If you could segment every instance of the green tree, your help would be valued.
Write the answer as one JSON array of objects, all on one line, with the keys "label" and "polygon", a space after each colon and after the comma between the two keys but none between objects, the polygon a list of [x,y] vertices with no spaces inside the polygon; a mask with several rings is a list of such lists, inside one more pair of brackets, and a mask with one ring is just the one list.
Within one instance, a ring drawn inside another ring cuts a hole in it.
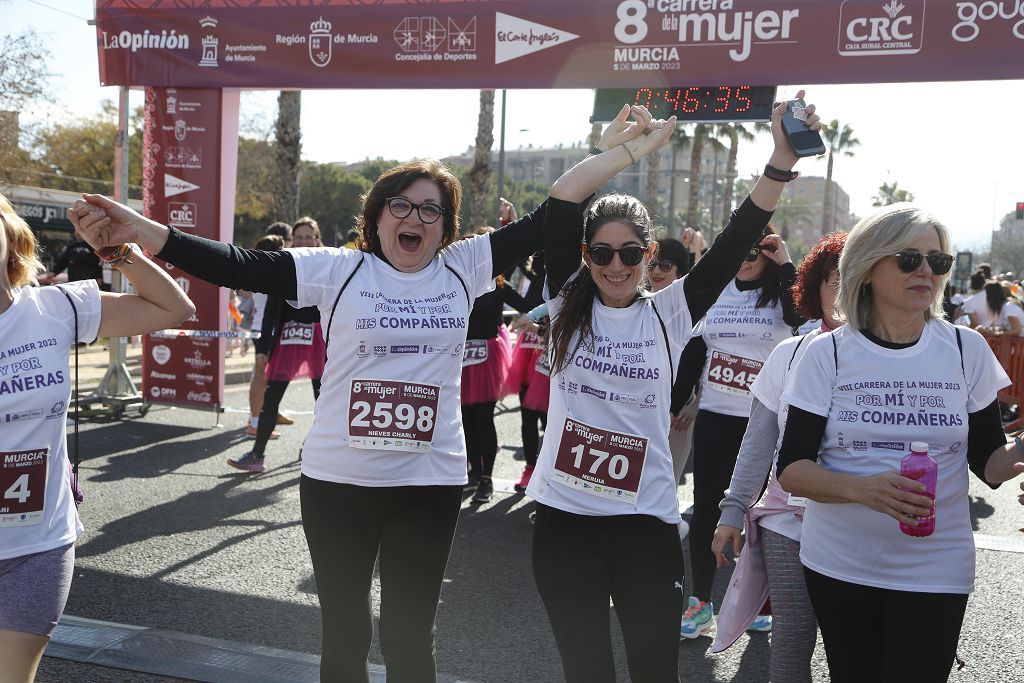
[{"label": "green tree", "polygon": [[38,35],[32,29],[16,34],[7,34],[0,38],[0,111],[25,111],[33,101],[52,101],[47,95],[48,79],[51,75],[48,70],[48,53],[45,48],[46,42],[39,39]]},{"label": "green tree", "polygon": [[492,149],[494,142],[493,130],[495,93],[493,89],[481,89],[479,96],[480,103],[477,134],[475,142],[473,164],[469,171],[467,178],[469,187],[472,191],[472,203],[468,205],[468,214],[467,227],[474,228],[492,223],[496,214],[497,197],[488,190],[491,186],[492,166]]},{"label": "green tree", "polygon": [[344,244],[347,231],[357,226],[357,217],[361,212],[361,196],[371,188],[372,183],[360,174],[349,172],[339,166],[331,164],[322,164],[303,161],[299,214],[312,216],[318,221],[324,243],[330,245]]},{"label": "green tree", "polygon": [[895,181],[891,183],[884,183],[879,187],[878,192],[872,199],[872,205],[875,207],[881,207],[902,202],[912,202],[915,196],[910,192],[904,189],[898,187],[898,183]]},{"label": "green tree", "polygon": [[860,142],[855,136],[852,128],[845,124],[840,127],[840,122],[834,118],[827,126],[823,126],[821,130],[822,135],[828,147],[827,169],[821,230],[822,235],[827,234],[835,229],[835,193],[832,183],[834,156],[842,155],[850,157],[854,156],[852,149],[859,146]]},{"label": "green tree", "polygon": [[376,182],[383,172],[399,164],[397,160],[389,160],[377,159],[367,161],[360,166],[357,172],[372,183]]}]

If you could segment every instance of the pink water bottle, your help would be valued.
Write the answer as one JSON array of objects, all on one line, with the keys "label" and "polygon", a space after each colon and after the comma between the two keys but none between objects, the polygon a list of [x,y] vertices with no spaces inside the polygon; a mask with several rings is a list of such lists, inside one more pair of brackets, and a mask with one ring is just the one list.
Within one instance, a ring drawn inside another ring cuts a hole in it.
[{"label": "pink water bottle", "polygon": [[934,509],[934,501],[936,493],[938,463],[928,455],[928,443],[916,441],[911,443],[911,453],[902,459],[900,472],[902,476],[921,482],[925,485],[925,491],[919,493],[932,499],[932,514],[924,518],[918,517],[918,523],[915,527],[900,522],[900,530],[906,535],[918,537],[930,536],[934,531],[935,526]]}]

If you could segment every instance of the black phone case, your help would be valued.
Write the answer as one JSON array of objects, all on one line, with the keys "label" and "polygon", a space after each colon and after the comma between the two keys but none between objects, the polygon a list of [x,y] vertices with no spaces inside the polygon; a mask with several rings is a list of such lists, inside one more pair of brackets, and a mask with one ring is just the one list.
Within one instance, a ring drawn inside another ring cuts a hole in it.
[{"label": "black phone case", "polygon": [[801,106],[805,103],[801,100],[792,100],[786,102],[787,106],[782,119],[783,128],[794,152],[799,158],[824,154],[826,150],[823,140],[818,132],[810,130],[803,121],[794,117],[793,112],[793,105]]}]

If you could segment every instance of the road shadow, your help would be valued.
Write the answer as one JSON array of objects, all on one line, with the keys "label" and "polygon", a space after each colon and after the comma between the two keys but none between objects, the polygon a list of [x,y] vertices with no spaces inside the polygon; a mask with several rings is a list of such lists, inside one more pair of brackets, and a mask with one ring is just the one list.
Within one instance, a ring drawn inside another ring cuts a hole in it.
[{"label": "road shadow", "polygon": [[979,531],[979,521],[992,516],[995,512],[995,508],[982,496],[969,496],[970,501],[969,504],[972,528],[975,532]]}]

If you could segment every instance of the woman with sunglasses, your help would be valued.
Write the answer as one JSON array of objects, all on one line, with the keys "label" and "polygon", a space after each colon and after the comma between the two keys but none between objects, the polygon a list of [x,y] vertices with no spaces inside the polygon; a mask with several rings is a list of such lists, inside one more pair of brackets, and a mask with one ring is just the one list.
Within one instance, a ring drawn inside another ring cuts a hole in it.
[{"label": "woman with sunglasses", "polygon": [[[582,227],[583,267],[575,254],[548,247],[549,360],[552,372],[548,431],[527,493],[537,501],[533,546],[533,573],[552,625],[567,681],[589,683],[615,681],[610,632],[609,599],[613,602],[623,634],[632,681],[677,681],[678,627],[683,605],[683,558],[677,528],[679,511],[668,440],[670,396],[682,345],[693,332],[693,322],[706,314],[763,230],[797,161],[781,128],[782,106],[772,113],[775,149],[768,163],[775,181],[764,175],[731,218],[719,241],[684,278],[651,295],[643,286],[655,248],[652,220],[640,200],[622,194],[602,197],[583,215],[579,203],[602,186],[617,170],[666,144],[674,121],[652,123],[647,134],[574,167],[553,185],[547,215],[546,239]],[[819,117],[809,108],[811,129],[820,129]]]},{"label": "woman with sunglasses", "polygon": [[[0,411],[8,416],[0,430],[0,573],[0,680],[9,683],[30,683],[65,607],[72,583],[76,539],[83,529],[76,507],[77,481],[73,482],[66,444],[66,420],[72,389],[68,348],[92,341],[99,336],[111,337],[136,335],[176,326],[195,312],[194,306],[166,272],[128,244],[100,257],[119,270],[134,287],[135,294],[102,293],[95,278],[49,287],[31,287],[31,277],[42,270],[34,233],[4,196],[0,195],[0,310],[0,368]],[[85,234],[85,244],[91,249],[102,247]]]},{"label": "woman with sunglasses", "polygon": [[[461,187],[455,175],[439,161],[418,159],[384,171],[363,199],[358,250],[322,247],[262,253],[202,239],[156,223],[105,197],[87,194],[81,205],[90,211],[76,226],[97,243],[116,244],[135,240],[164,260],[217,285],[263,292],[321,310],[328,358],[313,423],[303,449],[300,483],[302,519],[316,580],[323,625],[322,680],[368,681],[367,658],[373,631],[370,595],[376,561],[379,556],[381,649],[391,681],[435,680],[434,622],[444,574],[467,481],[465,444],[460,412],[461,365],[472,301],[494,287],[494,278],[543,247],[578,253],[579,233],[565,228],[561,236],[544,236],[545,203],[534,212],[488,235],[458,240]],[[610,150],[638,135],[639,124],[627,121],[629,106],[606,129],[599,148]],[[609,166],[622,161],[614,155],[601,160]]]},{"label": "woman with sunglasses", "polygon": [[[278,438],[276,430],[280,405],[291,381],[309,377],[315,401],[319,396],[326,358],[324,339],[320,322],[320,310],[314,306],[295,308],[280,297],[274,296],[267,299],[261,325],[261,334],[256,343],[256,353],[266,358],[265,367],[266,386],[257,425],[256,439],[252,450],[239,457],[227,461],[230,466],[247,472],[260,473],[265,471],[265,450],[269,440]],[[318,223],[308,215],[297,220],[291,228],[292,248],[317,247],[322,245]]]},{"label": "woman with sunglasses", "polygon": [[[953,260],[948,231],[936,218],[911,204],[895,204],[859,222],[849,234],[839,262],[840,280],[837,307],[846,325],[812,340],[780,399],[790,406],[777,465],[778,481],[787,492],[808,499],[801,531],[800,560],[825,647],[832,681],[946,681],[953,663],[969,593],[973,590],[975,554],[968,497],[968,469],[992,488],[1024,471],[1020,441],[1007,445],[995,395],[1010,382],[980,333],[942,321],[941,297]],[[900,474],[902,460],[915,442],[926,442],[928,454],[938,465],[934,499],[924,494],[926,484]]]},{"label": "woman with sunglasses", "polygon": [[[763,230],[758,242],[750,248],[734,277],[699,325],[683,353],[680,369],[683,396],[688,396],[699,378],[700,405],[693,427],[693,514],[688,535],[693,577],[692,593],[680,626],[680,637],[692,639],[710,631],[714,625],[714,607],[711,601],[716,564],[711,545],[720,514],[718,505],[730,479],[750,412],[752,398],[749,388],[772,350],[782,341],[792,336],[792,332],[802,321],[793,304],[791,289],[796,273],[786,244],[769,224]],[[770,617],[766,616],[751,626],[756,630],[770,630]]]},{"label": "woman with sunglasses", "polygon": [[[711,546],[719,567],[729,566],[723,551],[731,544],[737,565],[720,608],[715,639],[710,652],[720,652],[730,647],[756,618],[770,593],[773,620],[768,679],[776,683],[808,683],[812,680],[810,663],[817,636],[815,615],[808,596],[799,557],[802,501],[784,492],[772,472],[780,434],[785,424],[787,407],[779,402],[788,378],[798,364],[811,339],[844,324],[835,314],[839,259],[847,233],[832,233],[821,238],[801,262],[793,292],[797,312],[806,319],[821,321],[816,329],[804,335],[784,340],[772,351],[751,387],[752,399],[751,413],[728,489],[720,505],[722,515]],[[766,478],[769,483],[761,496]]]}]

